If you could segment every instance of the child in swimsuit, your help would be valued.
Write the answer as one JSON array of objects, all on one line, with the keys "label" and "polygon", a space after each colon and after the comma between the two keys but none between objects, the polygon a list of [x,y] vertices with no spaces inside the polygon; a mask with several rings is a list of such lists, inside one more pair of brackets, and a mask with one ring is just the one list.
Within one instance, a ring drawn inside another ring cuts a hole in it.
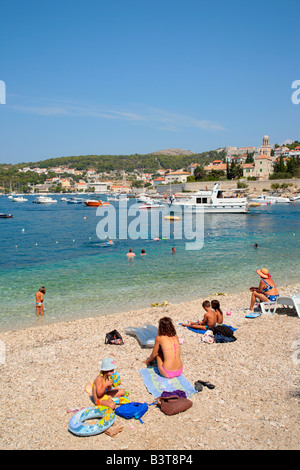
[{"label": "child in swimsuit", "polygon": [[116,367],[114,359],[108,358],[102,361],[99,374],[93,383],[92,388],[93,397],[94,401],[97,406],[101,405],[110,407],[115,410],[116,404],[113,398],[122,397],[125,395],[125,391],[122,389],[113,389],[113,385],[112,376]]},{"label": "child in swimsuit", "polygon": [[214,311],[215,311],[216,315],[216,326],[224,324],[223,323],[223,313],[220,307],[220,304],[218,300],[212,300],[211,302],[211,306]]},{"label": "child in swimsuit", "polygon": [[40,313],[42,317],[44,313],[43,304],[43,300],[44,302],[43,296],[46,292],[46,290],[44,286],[42,286],[36,294],[36,314],[38,317]]},{"label": "child in swimsuit", "polygon": [[182,323],[182,326],[187,326],[191,328],[196,329],[206,330],[211,329],[216,325],[217,319],[217,315],[215,311],[211,309],[211,305],[209,301],[207,300],[205,301],[204,301],[202,305],[205,311],[205,314],[202,321],[194,322],[189,320],[186,324]]}]

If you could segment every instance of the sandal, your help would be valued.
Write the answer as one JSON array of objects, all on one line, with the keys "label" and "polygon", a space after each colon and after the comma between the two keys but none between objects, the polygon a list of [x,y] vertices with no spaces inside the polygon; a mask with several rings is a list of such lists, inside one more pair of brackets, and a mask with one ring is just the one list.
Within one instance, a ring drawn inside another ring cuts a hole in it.
[{"label": "sandal", "polygon": [[196,383],[195,381],[194,387],[197,392],[199,392],[203,390],[203,388],[202,384],[198,381]]},{"label": "sandal", "polygon": [[215,387],[215,385],[211,384],[211,383],[199,380],[195,383],[195,385],[196,387],[196,384],[200,384],[204,386],[205,386],[210,389],[214,389]]}]

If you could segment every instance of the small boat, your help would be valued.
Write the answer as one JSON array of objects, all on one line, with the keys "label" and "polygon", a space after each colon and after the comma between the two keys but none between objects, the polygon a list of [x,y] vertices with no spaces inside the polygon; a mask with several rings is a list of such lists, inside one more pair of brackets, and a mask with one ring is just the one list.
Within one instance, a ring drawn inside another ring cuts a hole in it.
[{"label": "small boat", "polygon": [[181,217],[173,215],[167,215],[163,218],[167,220],[176,221],[181,220]]},{"label": "small boat", "polygon": [[249,207],[254,207],[259,206],[262,204],[259,202],[251,202],[250,204],[249,202]]},{"label": "small boat", "polygon": [[269,204],[286,203],[290,203],[290,199],[288,198],[278,196],[268,195],[262,195],[250,199],[250,202],[257,202],[262,204],[265,203]]},{"label": "small boat", "polygon": [[298,195],[297,195],[290,197],[290,201],[296,201],[300,200],[300,194]]},{"label": "small boat", "polygon": [[73,197],[73,198],[68,199],[65,201],[69,204],[82,204],[83,200],[82,198],[77,198]]},{"label": "small boat", "polygon": [[152,202],[146,202],[140,206],[139,205],[139,209],[163,209],[166,207],[163,204],[157,203],[150,201]]},{"label": "small boat", "polygon": [[13,214],[10,214],[0,213],[0,218],[13,218]]},{"label": "small boat", "polygon": [[15,196],[17,197],[13,197],[11,198],[12,202],[16,202],[19,203],[28,201],[29,200],[21,196]]},{"label": "small boat", "polygon": [[32,201],[33,203],[40,204],[48,204],[57,203],[57,200],[54,199],[50,197],[46,196],[40,196],[38,197]]},{"label": "small boat", "polygon": [[153,202],[153,198],[152,200],[147,194],[140,194],[137,198],[137,202],[145,202],[150,203],[148,202]]},{"label": "small boat", "polygon": [[104,202],[101,200],[88,200],[84,201],[84,202],[86,206],[94,207],[110,205],[110,203],[108,202]]}]

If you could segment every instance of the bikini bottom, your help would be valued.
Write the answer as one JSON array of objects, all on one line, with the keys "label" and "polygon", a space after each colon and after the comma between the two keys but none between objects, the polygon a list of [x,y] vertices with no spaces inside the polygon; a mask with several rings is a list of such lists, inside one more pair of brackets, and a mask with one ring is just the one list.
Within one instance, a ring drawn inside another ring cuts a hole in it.
[{"label": "bikini bottom", "polygon": [[163,371],[167,374],[168,378],[172,379],[172,378],[180,376],[183,370],[183,367],[180,369],[176,371],[169,371],[165,370],[162,366]]}]

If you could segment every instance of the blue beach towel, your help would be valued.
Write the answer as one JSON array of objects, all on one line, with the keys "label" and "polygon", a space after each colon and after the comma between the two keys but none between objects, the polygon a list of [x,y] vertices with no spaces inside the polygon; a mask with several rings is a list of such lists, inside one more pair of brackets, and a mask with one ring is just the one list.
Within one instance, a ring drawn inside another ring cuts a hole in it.
[{"label": "blue beach towel", "polygon": [[170,379],[161,376],[157,367],[151,367],[144,369],[140,369],[139,371],[143,379],[145,385],[148,391],[156,398],[160,397],[164,391],[168,391],[183,390],[188,397],[196,393],[196,391],[189,381],[182,374],[178,377]]},{"label": "blue beach towel", "polygon": [[[199,334],[203,334],[208,330],[194,329],[190,327],[185,327],[188,329],[191,331],[192,331]],[[232,326],[224,324],[223,325],[223,326],[227,326],[229,328],[233,331],[236,331],[237,329],[232,327]],[[182,325],[182,323],[179,323],[179,325]]]}]

